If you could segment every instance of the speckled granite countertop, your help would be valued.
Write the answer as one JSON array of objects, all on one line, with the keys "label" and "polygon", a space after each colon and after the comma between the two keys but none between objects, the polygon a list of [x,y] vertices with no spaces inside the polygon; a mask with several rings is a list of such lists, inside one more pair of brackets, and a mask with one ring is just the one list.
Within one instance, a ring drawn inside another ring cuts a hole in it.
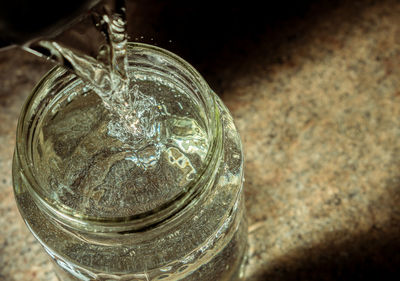
[{"label": "speckled granite countertop", "polygon": [[[242,137],[246,157],[245,182],[246,204],[249,219],[250,257],[246,280],[364,280],[371,278],[400,280],[400,270],[400,3],[396,1],[341,1],[334,4],[327,1],[307,1],[287,11],[285,4],[272,8],[265,16],[270,20],[264,20],[257,8],[234,7],[225,15],[223,28],[226,32],[208,30],[222,8],[209,17],[211,23],[205,29],[209,36],[203,40],[202,27],[189,25],[193,10],[177,11],[180,1],[150,1],[147,10],[145,1],[136,1],[132,6],[132,14],[140,15],[131,20],[131,27],[147,42],[154,42],[183,56],[199,69],[231,110]],[[11,178],[11,164],[17,119],[23,102],[34,85],[50,67],[42,61],[19,50],[10,50],[0,54],[0,281],[56,280],[46,256],[25,226],[14,203]],[[183,16],[166,24],[165,14],[172,11]],[[228,20],[234,21],[238,12],[247,21],[231,25]],[[195,32],[183,36],[189,27]]]}]

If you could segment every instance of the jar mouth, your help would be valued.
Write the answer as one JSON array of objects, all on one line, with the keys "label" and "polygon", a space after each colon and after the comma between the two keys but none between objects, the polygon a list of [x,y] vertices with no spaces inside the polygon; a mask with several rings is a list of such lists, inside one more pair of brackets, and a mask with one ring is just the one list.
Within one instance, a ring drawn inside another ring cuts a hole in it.
[{"label": "jar mouth", "polygon": [[172,217],[186,208],[189,208],[194,199],[203,195],[212,186],[222,149],[222,133],[218,107],[215,102],[214,95],[205,81],[197,71],[188,63],[179,57],[163,49],[154,46],[138,43],[128,43],[128,59],[132,68],[147,71],[168,77],[172,82],[179,84],[191,93],[202,109],[200,114],[203,118],[209,144],[202,167],[198,171],[196,179],[183,189],[172,192],[165,202],[154,205],[142,212],[122,213],[115,215],[96,215],[71,208],[67,205],[61,203],[48,190],[40,179],[41,172],[34,168],[37,164],[36,147],[38,140],[44,137],[38,128],[43,127],[45,117],[57,107],[59,103],[69,98],[59,93],[67,88],[84,87],[83,82],[75,76],[61,67],[56,67],[46,74],[34,89],[24,106],[18,122],[17,135],[16,156],[22,168],[20,172],[29,192],[41,210],[57,221],[68,226],[82,230],[101,232],[112,232],[139,231],[155,226]]}]

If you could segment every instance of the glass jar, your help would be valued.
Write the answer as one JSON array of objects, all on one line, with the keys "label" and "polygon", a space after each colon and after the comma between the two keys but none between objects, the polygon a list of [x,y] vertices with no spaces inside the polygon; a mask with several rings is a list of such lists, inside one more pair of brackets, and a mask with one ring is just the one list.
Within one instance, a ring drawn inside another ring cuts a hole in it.
[{"label": "glass jar", "polygon": [[[243,183],[243,157],[240,139],[231,116],[226,108],[195,69],[182,59],[165,50],[149,45],[135,43],[128,46],[129,73],[134,87],[142,85],[141,96],[152,97],[146,99],[151,110],[160,110],[156,118],[145,113],[140,119],[150,122],[162,145],[154,143],[136,151],[127,151],[124,143],[113,135],[110,115],[92,90],[74,75],[60,67],[55,67],[37,85],[24,106],[18,123],[16,148],[13,165],[13,178],[16,201],[25,223],[55,263],[56,271],[61,280],[239,280],[247,245],[247,226],[244,214]],[[132,99],[140,100],[138,95]]]}]

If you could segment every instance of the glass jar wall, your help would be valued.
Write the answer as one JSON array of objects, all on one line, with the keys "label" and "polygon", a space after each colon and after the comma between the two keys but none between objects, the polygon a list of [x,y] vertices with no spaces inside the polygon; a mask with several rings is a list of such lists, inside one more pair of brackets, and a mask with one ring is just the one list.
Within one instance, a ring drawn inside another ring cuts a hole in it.
[{"label": "glass jar wall", "polygon": [[[240,270],[245,255],[247,231],[243,202],[243,155],[239,136],[227,109],[194,68],[178,57],[160,48],[142,44],[130,44],[128,49],[129,71],[132,89],[130,98],[138,105],[136,113],[141,116],[128,134],[116,126],[117,119],[110,114],[98,96],[76,76],[59,67],[49,72],[35,88],[24,107],[19,120],[13,167],[14,188],[17,204],[28,227],[54,261],[61,280],[233,280],[240,278]],[[146,131],[146,137],[139,134]]]}]

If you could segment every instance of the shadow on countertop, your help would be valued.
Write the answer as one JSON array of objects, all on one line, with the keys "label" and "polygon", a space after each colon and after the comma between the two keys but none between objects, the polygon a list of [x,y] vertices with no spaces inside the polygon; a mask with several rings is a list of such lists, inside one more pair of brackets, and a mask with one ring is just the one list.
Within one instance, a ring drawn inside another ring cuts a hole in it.
[{"label": "shadow on countertop", "polygon": [[[331,281],[342,280],[346,281],[377,280],[387,281],[392,280],[400,280],[400,191],[399,178],[388,182],[386,189],[391,199],[385,201],[384,206],[379,198],[369,204],[370,213],[374,214],[378,210],[388,209],[392,211],[384,222],[379,218],[375,218],[375,224],[355,233],[350,230],[334,231],[326,233],[320,242],[305,246],[298,247],[276,259],[258,264],[253,272],[246,281],[258,281],[262,280],[275,281],[286,281],[297,280],[301,281],[312,280],[322,280]],[[263,250],[255,250],[258,255],[269,251],[268,246],[263,245],[262,238],[275,231],[280,235],[285,235],[278,229],[269,229],[263,228],[258,235],[258,246]],[[354,229],[362,229],[362,219],[361,215],[354,223]],[[338,208],[340,208],[340,202],[335,202]],[[297,238],[306,240],[303,236]]]},{"label": "shadow on countertop", "polygon": [[329,21],[335,21],[335,25],[330,25],[333,29],[325,31],[331,34],[340,29],[342,24],[357,20],[357,16],[371,1],[339,1],[315,0],[291,1],[287,0],[275,1],[216,1],[208,0],[191,2],[180,0],[156,1],[137,0],[128,2],[128,11],[129,33],[133,40],[160,46],[178,54],[195,66],[210,84],[217,93],[222,94],[229,88],[229,82],[243,75],[249,75],[272,64],[285,64],[292,65],[291,58],[294,49],[309,44],[307,36],[311,31]]},{"label": "shadow on countertop", "polygon": [[394,220],[383,227],[378,228],[374,227],[367,232],[353,237],[344,241],[340,241],[344,233],[332,233],[320,244],[314,245],[310,248],[298,249],[277,260],[268,265],[268,270],[264,271],[260,270],[248,280],[283,280],[287,281],[292,280],[350,280],[380,280],[384,281],[400,279],[400,242],[399,221]]}]

